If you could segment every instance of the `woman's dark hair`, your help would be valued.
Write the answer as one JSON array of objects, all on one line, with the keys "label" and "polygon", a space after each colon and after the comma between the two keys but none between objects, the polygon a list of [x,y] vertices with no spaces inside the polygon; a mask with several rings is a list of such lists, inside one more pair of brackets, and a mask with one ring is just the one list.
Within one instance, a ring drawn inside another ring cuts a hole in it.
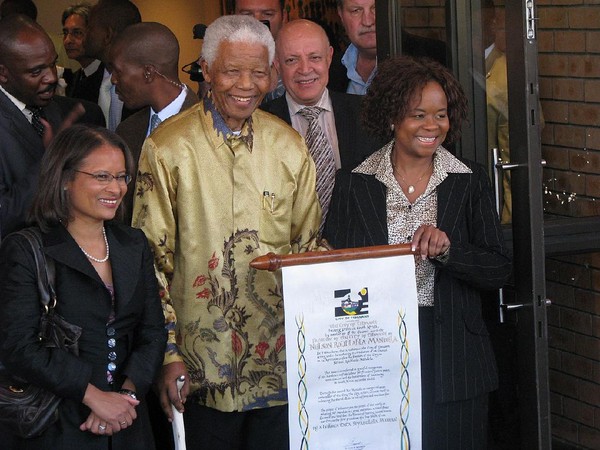
[{"label": "woman's dark hair", "polygon": [[467,118],[467,99],[459,82],[449,70],[439,63],[427,58],[414,58],[407,56],[397,56],[384,61],[378,65],[376,74],[363,100],[362,115],[362,120],[366,128],[375,135],[385,139],[390,139],[394,136],[390,124],[403,120],[406,116],[414,98],[421,95],[422,90],[426,84],[433,81],[441,86],[446,95],[448,107],[448,115],[450,127],[446,137],[445,143],[450,144],[455,142],[460,138],[462,122]]},{"label": "woman's dark hair", "polygon": [[[100,146],[107,145],[120,149],[124,154],[126,172],[131,175],[134,168],[134,161],[126,144],[119,136],[105,128],[86,125],[73,125],[58,134],[45,152],[41,162],[41,166],[38,189],[34,196],[32,207],[28,219],[36,224],[46,233],[50,227],[62,222],[66,224],[71,218],[71,207],[68,190],[66,190],[67,183],[73,179],[76,172],[81,166],[84,159]],[[123,217],[122,203],[117,212],[117,217]]]}]

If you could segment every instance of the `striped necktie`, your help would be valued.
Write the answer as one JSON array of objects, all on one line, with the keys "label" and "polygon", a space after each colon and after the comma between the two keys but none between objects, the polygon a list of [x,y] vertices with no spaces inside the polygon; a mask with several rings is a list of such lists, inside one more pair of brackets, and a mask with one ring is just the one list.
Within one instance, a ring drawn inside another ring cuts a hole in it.
[{"label": "striped necktie", "polygon": [[32,112],[31,120],[31,124],[36,132],[42,138],[45,130],[44,124],[40,120],[42,116],[42,108],[37,106],[31,105],[33,106],[27,106],[27,109]]},{"label": "striped necktie", "polygon": [[152,133],[157,126],[162,122],[158,115],[159,114],[152,114],[150,122],[150,133]]},{"label": "striped necktie", "polygon": [[310,153],[314,161],[316,169],[316,188],[322,211],[322,219],[320,229],[322,231],[330,203],[334,185],[336,168],[333,150],[318,120],[319,116],[325,109],[314,106],[310,106],[302,108],[298,113],[308,121],[308,127],[305,139]]}]

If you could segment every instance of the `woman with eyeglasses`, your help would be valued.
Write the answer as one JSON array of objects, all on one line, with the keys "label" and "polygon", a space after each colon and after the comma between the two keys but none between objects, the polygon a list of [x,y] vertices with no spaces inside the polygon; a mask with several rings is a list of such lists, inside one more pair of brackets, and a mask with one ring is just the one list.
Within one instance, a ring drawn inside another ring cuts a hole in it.
[{"label": "woman with eyeglasses", "polygon": [[133,163],[129,150],[121,138],[106,129],[76,125],[58,134],[42,159],[39,187],[33,202],[30,219],[41,230],[44,254],[55,261],[56,270],[57,312],[69,322],[84,329],[79,341],[79,357],[63,351],[45,349],[37,338],[40,312],[35,266],[31,248],[21,235],[12,234],[5,238],[0,249],[0,292],[4,293],[0,307],[0,360],[14,375],[52,391],[62,399],[58,409],[58,420],[36,439],[21,439],[12,435],[12,430],[0,429],[0,440],[15,443],[9,448],[44,449],[151,449],[154,444],[143,398],[153,381],[164,355],[166,332],[153,266],[153,257],[143,232],[113,221],[120,212],[120,204],[127,190]]}]

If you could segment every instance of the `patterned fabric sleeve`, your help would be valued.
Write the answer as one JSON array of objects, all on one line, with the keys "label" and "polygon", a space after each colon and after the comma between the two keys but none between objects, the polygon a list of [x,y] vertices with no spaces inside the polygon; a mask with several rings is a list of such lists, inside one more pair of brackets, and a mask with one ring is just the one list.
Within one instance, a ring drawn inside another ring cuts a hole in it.
[{"label": "patterned fabric sleeve", "polygon": [[134,203],[133,220],[133,226],[141,228],[147,236],[154,254],[156,275],[158,283],[168,336],[164,364],[178,361],[182,361],[176,342],[175,331],[177,320],[176,314],[169,291],[174,269],[174,252],[177,237],[176,218],[176,182],[162,160],[157,156],[156,149],[152,139],[147,139],[144,144],[140,158],[136,186],[136,198]]}]

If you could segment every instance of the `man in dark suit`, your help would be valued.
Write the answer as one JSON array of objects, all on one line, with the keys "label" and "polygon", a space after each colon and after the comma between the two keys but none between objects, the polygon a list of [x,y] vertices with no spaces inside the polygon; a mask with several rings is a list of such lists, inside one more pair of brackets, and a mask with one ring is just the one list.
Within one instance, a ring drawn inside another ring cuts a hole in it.
[{"label": "man in dark suit", "polygon": [[[55,64],[57,55],[51,39],[39,25],[28,17],[20,15],[12,15],[0,20],[0,227],[1,234],[6,234],[24,226],[27,211],[36,188],[40,160],[53,132],[72,123],[77,116],[68,114],[79,103],[74,100],[54,95],[58,79]],[[103,117],[97,105],[84,103],[86,114],[78,120],[99,125],[104,125]]]},{"label": "man in dark suit", "polygon": [[134,157],[135,170],[132,174],[133,180],[124,199],[126,223],[130,222],[133,203],[137,166],[143,143],[146,138],[159,123],[199,102],[197,95],[178,79],[179,45],[177,39],[170,29],[160,23],[146,22],[130,26],[120,34],[111,47],[108,60],[112,73],[112,81],[120,98],[128,109],[141,109],[119,124],[116,131],[127,143]]},{"label": "man in dark suit", "polygon": [[90,11],[88,26],[84,43],[86,54],[91,57],[101,60],[105,67],[100,87],[98,102],[104,113],[107,125],[110,130],[115,131],[120,122],[136,111],[125,107],[116,94],[111,84],[111,76],[106,67],[111,46],[120,33],[128,26],[141,22],[141,16],[137,7],[130,0],[100,0]]},{"label": "man in dark suit", "polygon": [[84,4],[78,4],[66,8],[62,16],[62,20],[63,44],[68,57],[77,61],[82,67],[74,73],[66,89],[66,94],[70,97],[84,99],[96,103],[98,102],[100,86],[103,78],[104,66],[100,60],[88,56],[85,52],[83,44],[88,24],[88,19],[91,6]]},{"label": "man in dark suit", "polygon": [[[317,106],[324,109],[319,116],[319,122],[333,152],[336,169],[343,168],[350,170],[359,164],[369,155],[384,144],[380,141],[369,136],[360,124],[360,97],[328,90],[329,71],[333,50],[322,27],[312,21],[299,19],[285,24],[277,37],[275,65],[281,75],[287,94],[260,107],[276,115],[291,125],[302,135],[306,137],[308,129],[308,121],[302,115],[301,110],[308,106]],[[321,169],[317,166],[317,180]],[[326,210],[326,204],[321,207]]]}]

